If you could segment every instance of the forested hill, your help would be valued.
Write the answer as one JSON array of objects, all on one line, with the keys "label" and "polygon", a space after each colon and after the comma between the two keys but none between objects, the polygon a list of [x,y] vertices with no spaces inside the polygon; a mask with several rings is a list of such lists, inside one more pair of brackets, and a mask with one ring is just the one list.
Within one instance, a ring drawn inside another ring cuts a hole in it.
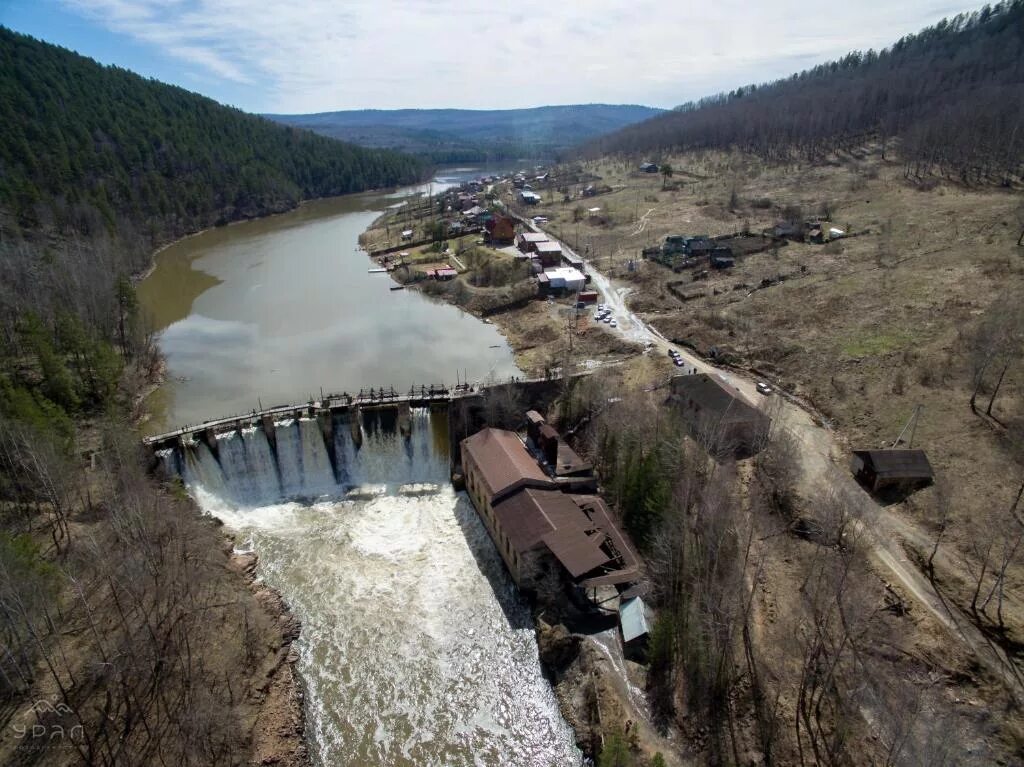
[{"label": "forested hill", "polygon": [[773,83],[747,86],[682,106],[666,114],[590,142],[581,151],[586,157],[609,153],[656,154],[678,150],[739,148],[775,160],[799,155],[815,161],[838,149],[859,145],[870,139],[899,139],[899,155],[911,173],[939,172],[972,182],[1007,182],[1024,174],[1024,0],[1015,0],[945,20],[880,51],[857,52]]},{"label": "forested hill", "polygon": [[611,132],[661,113],[660,109],[634,105],[582,104],[498,110],[436,109],[357,110],[298,115],[266,115],[271,119],[285,124],[308,128],[324,135],[351,141],[366,146],[394,148],[419,154],[435,162],[476,162],[552,154],[597,136]]},{"label": "forested hill", "polygon": [[23,226],[52,225],[62,232],[89,234],[98,227],[116,227],[120,222],[143,223],[153,236],[176,235],[217,222],[287,209],[303,199],[395,185],[415,180],[424,172],[421,161],[392,152],[369,150],[280,125],[221,105],[208,98],[113,67],[105,67],[88,58],[0,27],[0,205]]}]

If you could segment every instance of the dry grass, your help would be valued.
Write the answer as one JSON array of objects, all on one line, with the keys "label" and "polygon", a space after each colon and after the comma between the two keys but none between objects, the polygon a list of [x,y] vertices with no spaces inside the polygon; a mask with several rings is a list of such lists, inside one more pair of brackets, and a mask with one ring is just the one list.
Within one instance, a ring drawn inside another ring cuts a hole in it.
[{"label": "dry grass", "polygon": [[[590,255],[598,266],[632,285],[631,307],[666,335],[706,351],[713,345],[727,352],[734,365],[754,370],[812,404],[851,448],[890,445],[919,404],[923,409],[913,445],[926,449],[950,508],[950,523],[936,567],[936,579],[945,597],[968,609],[985,542],[1016,527],[1008,512],[1024,475],[1020,460],[1024,431],[1024,363],[1011,364],[991,419],[973,414],[968,406],[971,389],[969,342],[980,317],[999,295],[1024,296],[1024,248],[1019,248],[1021,197],[1017,192],[991,189],[973,190],[940,183],[923,190],[906,183],[899,169],[867,151],[823,166],[766,167],[754,159],[737,155],[708,154],[672,158],[674,191],[662,190],[662,178],[633,172],[634,163],[603,160],[587,167],[616,191],[580,202],[540,206],[554,232]],[[858,235],[825,245],[798,243],[738,259],[736,268],[701,279],[642,260],[634,273],[624,268],[645,247],[660,243],[667,234],[719,236],[747,229],[757,232],[797,209],[806,217],[828,214],[833,224]],[[907,525],[905,547],[914,562],[926,560],[938,522],[939,490],[931,487],[886,510]],[[1018,663],[1024,661],[1024,607],[1019,590],[1024,574],[1024,556],[1017,556],[1010,568],[1006,631],[992,633]],[[945,658],[939,666],[949,669],[966,665],[934,635],[930,623],[916,618],[912,641],[926,657]],[[573,219],[576,205],[601,206],[603,220]],[[787,279],[764,289],[752,289],[781,275]],[[979,621],[992,626],[992,610]]]}]

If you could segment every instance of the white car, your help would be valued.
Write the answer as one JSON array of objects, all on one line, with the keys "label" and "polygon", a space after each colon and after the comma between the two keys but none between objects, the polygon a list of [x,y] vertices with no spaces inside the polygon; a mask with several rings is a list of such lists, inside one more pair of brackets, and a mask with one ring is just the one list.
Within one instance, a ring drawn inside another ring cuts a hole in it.
[{"label": "white car", "polygon": [[603,322],[607,324],[608,323],[612,322],[612,318],[611,317],[606,315],[603,319]]},{"label": "white car", "polygon": [[617,322],[615,319],[611,319],[609,325],[614,328],[617,327]]},{"label": "white car", "polygon": [[763,395],[770,395],[773,390],[767,383],[763,382],[757,382],[756,387],[757,391]]}]

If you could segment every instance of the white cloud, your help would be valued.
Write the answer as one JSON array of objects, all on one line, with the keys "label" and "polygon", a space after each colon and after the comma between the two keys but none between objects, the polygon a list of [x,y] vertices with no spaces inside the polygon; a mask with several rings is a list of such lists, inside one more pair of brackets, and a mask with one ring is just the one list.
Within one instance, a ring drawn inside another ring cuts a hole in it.
[{"label": "white cloud", "polygon": [[898,4],[885,0],[863,0],[828,8],[789,0],[760,3],[720,0],[716,3],[603,0],[558,3],[547,0],[312,0],[296,4],[278,0],[62,0],[67,7],[101,25],[183,62],[194,81],[218,80],[259,95],[256,102],[239,104],[254,111],[303,112],[358,108],[443,107],[495,108],[583,102],[640,103],[668,106],[750,82],[775,78],[853,49],[878,48],[960,9],[937,0],[913,0]]}]

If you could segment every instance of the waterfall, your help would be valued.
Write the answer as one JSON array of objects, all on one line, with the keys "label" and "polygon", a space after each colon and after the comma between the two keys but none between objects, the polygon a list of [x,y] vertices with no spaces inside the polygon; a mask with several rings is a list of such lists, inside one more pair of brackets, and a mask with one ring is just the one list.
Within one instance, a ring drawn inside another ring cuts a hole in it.
[{"label": "waterfall", "polygon": [[259,500],[281,497],[281,487],[277,465],[266,436],[262,428],[250,427],[242,430],[242,434],[245,445],[247,464],[257,486]]},{"label": "waterfall", "polygon": [[282,493],[286,498],[302,496],[304,489],[302,458],[298,422],[294,419],[288,419],[274,424],[277,449],[278,465],[280,472]]},{"label": "waterfall", "polygon": [[[325,430],[317,418],[290,418],[274,422],[272,434],[268,435],[261,424],[218,433],[213,448],[201,439],[191,440],[182,448],[157,450],[157,456],[168,475],[181,474],[189,487],[201,487],[204,493],[236,508],[253,508],[293,500],[311,501],[320,498],[379,496],[389,490],[415,495],[428,491],[447,475],[447,445],[446,418],[433,418],[428,408],[413,409],[408,416],[412,432],[399,430],[395,412],[389,409],[333,415]],[[357,423],[363,434],[361,441],[353,439],[353,418],[360,419]]]},{"label": "waterfall", "polygon": [[223,498],[228,496],[221,467],[205,443],[198,441],[185,446],[184,475],[185,483],[192,487],[200,487],[213,496]]},{"label": "waterfall", "polygon": [[339,489],[319,425],[317,419],[300,419],[298,423],[302,453],[303,488],[305,494],[316,496],[337,494]]},{"label": "waterfall", "polygon": [[247,465],[245,447],[242,437],[237,430],[217,435],[217,451],[219,462],[230,499],[238,503],[247,505],[256,501],[253,490],[253,477]]}]

